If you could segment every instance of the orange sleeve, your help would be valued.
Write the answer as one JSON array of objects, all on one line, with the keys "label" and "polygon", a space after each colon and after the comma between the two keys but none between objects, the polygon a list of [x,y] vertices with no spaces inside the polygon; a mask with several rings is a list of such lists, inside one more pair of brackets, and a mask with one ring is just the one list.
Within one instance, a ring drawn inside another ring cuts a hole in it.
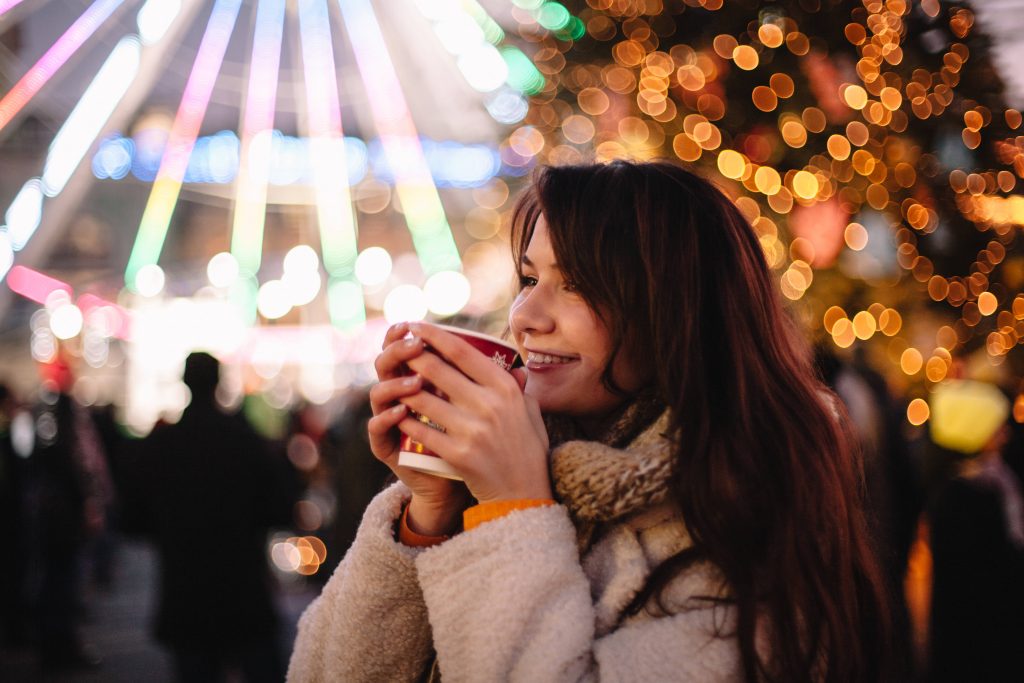
[{"label": "orange sleeve", "polygon": [[466,509],[463,513],[463,528],[467,531],[484,523],[504,516],[513,511],[551,505],[555,505],[556,501],[549,499],[520,499],[498,501],[476,505]]},{"label": "orange sleeve", "polygon": [[398,528],[398,541],[404,545],[412,547],[428,547],[439,544],[451,538],[445,535],[439,536],[430,536],[417,533],[411,530],[407,522],[408,510],[408,504],[403,509]]}]

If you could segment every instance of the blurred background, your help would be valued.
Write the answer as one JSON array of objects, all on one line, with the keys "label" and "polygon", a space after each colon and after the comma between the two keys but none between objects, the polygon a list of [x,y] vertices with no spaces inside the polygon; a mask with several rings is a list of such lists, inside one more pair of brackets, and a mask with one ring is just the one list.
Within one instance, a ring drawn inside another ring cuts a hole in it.
[{"label": "blurred background", "polygon": [[[274,646],[287,661],[296,619],[343,556],[365,504],[385,480],[365,444],[366,393],[385,328],[395,320],[429,319],[501,335],[514,286],[507,236],[514,197],[539,164],[670,157],[712,177],[754,225],[785,303],[814,346],[821,375],[845,402],[864,449],[868,501],[902,617],[908,658],[919,678],[964,680],[1022,670],[1006,646],[1024,635],[1024,536],[1020,428],[1024,420],[1024,257],[1017,231],[1024,225],[1024,71],[1024,0],[257,0],[0,0],[0,521],[3,533],[0,667],[4,680],[175,680],[189,646],[163,628],[173,575],[217,585],[251,566],[273,604]],[[195,351],[219,363],[208,406],[183,371]],[[208,657],[224,658],[228,680],[250,679],[242,635]],[[238,435],[235,440],[175,441],[215,413],[232,419],[213,431]],[[169,445],[210,456],[164,471]],[[256,438],[262,465],[221,455]],[[258,553],[217,543],[240,529],[257,539]],[[255,469],[271,475],[245,480],[261,503],[227,497]],[[189,501],[208,515],[175,526],[176,505]],[[199,491],[239,512],[224,517]],[[955,651],[973,651],[969,662],[940,659]],[[183,556],[182,538],[202,549]]]}]

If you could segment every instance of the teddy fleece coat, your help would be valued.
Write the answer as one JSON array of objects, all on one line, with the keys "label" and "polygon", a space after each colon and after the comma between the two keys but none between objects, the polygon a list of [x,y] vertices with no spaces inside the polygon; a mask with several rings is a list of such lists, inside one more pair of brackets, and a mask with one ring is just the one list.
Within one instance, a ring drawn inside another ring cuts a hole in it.
[{"label": "teddy fleece coat", "polygon": [[653,603],[635,615],[619,618],[655,566],[691,543],[678,511],[668,502],[647,506],[611,524],[580,558],[577,533],[566,506],[556,505],[516,511],[426,549],[412,548],[395,541],[395,524],[411,494],[400,482],[378,495],[368,508],[354,543],[321,594],[302,616],[287,679],[292,682],[349,681],[414,681],[424,676],[434,649],[444,682],[541,681],[738,681],[743,678],[732,607],[706,598],[724,596],[721,575],[708,563],[696,563],[673,580],[659,607]]}]

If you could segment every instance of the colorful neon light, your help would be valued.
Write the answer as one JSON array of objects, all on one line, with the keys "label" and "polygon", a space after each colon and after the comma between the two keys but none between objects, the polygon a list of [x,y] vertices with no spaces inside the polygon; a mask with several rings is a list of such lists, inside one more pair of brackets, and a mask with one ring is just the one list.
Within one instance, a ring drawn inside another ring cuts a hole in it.
[{"label": "colorful neon light", "polygon": [[[0,101],[0,131],[4,128],[17,114],[42,88],[59,69],[121,4],[124,0],[96,0],[65,32],[36,63]],[[18,2],[8,2],[6,7],[0,6],[0,14],[14,6]]]},{"label": "colorful neon light", "polygon": [[356,56],[357,65],[368,94],[372,112],[385,152],[395,176],[396,188],[418,257],[427,276],[445,270],[461,270],[461,261],[445,213],[425,159],[415,127],[373,9],[368,0],[337,0]]},{"label": "colorful neon light", "polygon": [[139,69],[141,57],[141,44],[136,36],[130,35],[120,39],[54,138],[49,149],[41,180],[43,193],[50,198],[60,193],[93,144],[116,107],[133,83]]},{"label": "colorful neon light", "polygon": [[0,0],[0,17],[4,14],[9,10],[20,4],[24,0]]},{"label": "colorful neon light", "polygon": [[39,304],[45,304],[52,293],[59,290],[66,291],[70,297],[73,290],[69,284],[24,266],[13,266],[8,275],[7,280],[8,287],[14,292]]},{"label": "colorful neon light", "polygon": [[238,261],[243,278],[255,276],[260,268],[272,145],[272,137],[285,8],[285,0],[260,0],[257,11],[244,116],[241,135],[242,145],[232,232],[231,252]]},{"label": "colorful neon light", "polygon": [[299,16],[309,125],[310,151],[316,195],[323,261],[329,276],[328,300],[332,323],[342,329],[354,329],[366,321],[361,288],[339,287],[336,283],[355,282],[354,271],[357,254],[356,225],[349,188],[348,172],[327,5],[325,0],[299,0]]},{"label": "colorful neon light", "polygon": [[125,279],[128,287],[134,289],[135,276],[142,267],[158,262],[192,151],[208,106],[213,87],[220,71],[226,49],[233,31],[242,0],[218,0],[212,11],[177,112],[154,184],[141,220],[139,229],[127,267]]}]

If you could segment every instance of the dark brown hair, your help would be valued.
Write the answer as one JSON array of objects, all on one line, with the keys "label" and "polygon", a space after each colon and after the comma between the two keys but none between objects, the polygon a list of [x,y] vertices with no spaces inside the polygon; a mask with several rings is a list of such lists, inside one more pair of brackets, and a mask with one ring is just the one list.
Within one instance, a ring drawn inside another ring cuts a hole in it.
[{"label": "dark brown hair", "polygon": [[[876,681],[892,675],[890,611],[880,570],[867,535],[862,503],[860,467],[837,399],[816,379],[808,346],[782,308],[757,235],[733,203],[707,180],[668,162],[616,163],[542,168],[514,209],[512,245],[517,269],[540,215],[544,214],[557,263],[612,334],[613,350],[650,369],[655,391],[672,410],[670,431],[676,454],[671,494],[680,508],[695,545],[658,566],[631,608],[638,611],[661,593],[673,577],[698,560],[709,560],[722,571],[737,612],[736,635],[747,681]],[[603,381],[614,391],[609,362]]]}]

